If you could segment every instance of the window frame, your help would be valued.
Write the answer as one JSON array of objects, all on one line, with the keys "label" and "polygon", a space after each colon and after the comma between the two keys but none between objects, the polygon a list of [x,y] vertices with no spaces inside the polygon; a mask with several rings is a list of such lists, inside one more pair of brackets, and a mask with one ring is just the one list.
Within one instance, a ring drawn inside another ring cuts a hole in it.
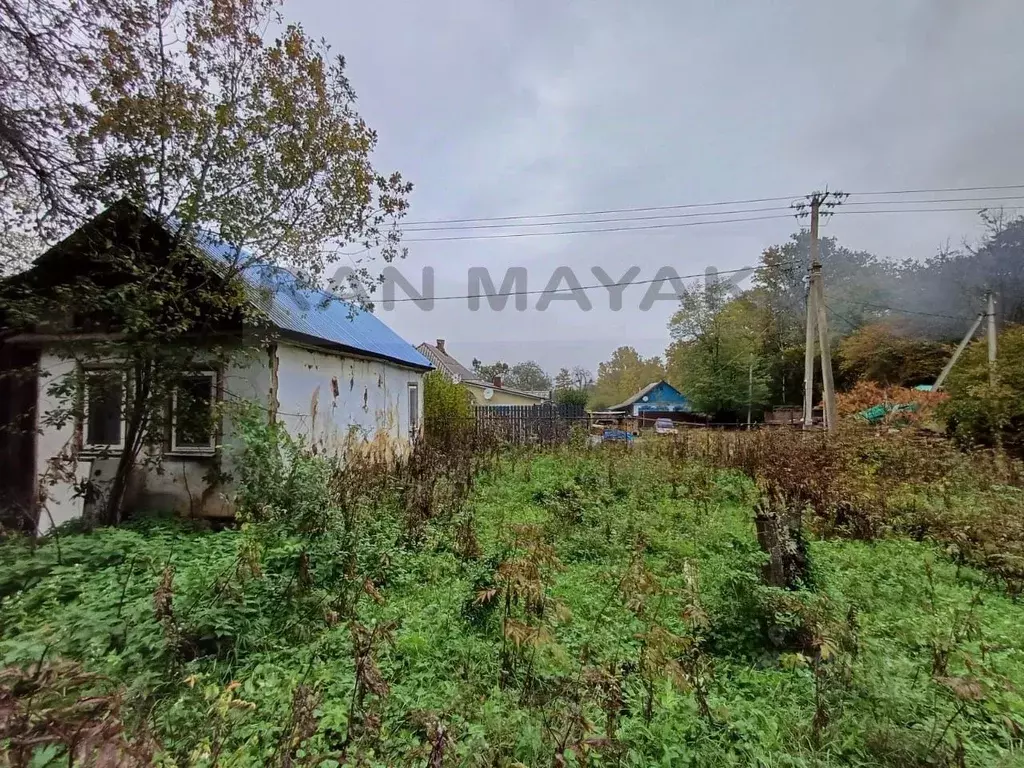
[{"label": "window frame", "polygon": [[[420,396],[421,388],[419,382],[407,382],[408,413],[409,417],[409,433],[411,437],[416,437],[419,433],[421,426],[421,412],[422,404]],[[416,408],[414,417],[412,396],[415,391],[416,395]]]},{"label": "window frame", "polygon": [[[209,442],[205,445],[178,445],[177,440],[178,389],[176,385],[170,397],[170,410],[168,452],[172,454],[183,455],[210,455],[215,452],[219,433],[219,423],[210,423]],[[194,377],[203,376],[210,379],[210,407],[212,416],[219,400],[219,372],[213,369],[189,369],[183,377]]]},{"label": "window frame", "polygon": [[[79,422],[79,444],[81,452],[94,454],[105,453],[118,453],[123,451],[127,424],[125,413],[128,398],[129,384],[129,378],[126,371],[116,365],[82,365],[80,369],[82,407]],[[98,374],[119,374],[121,381],[121,400],[119,410],[119,443],[95,443],[89,441],[90,399],[89,395],[90,389],[89,378]]]}]

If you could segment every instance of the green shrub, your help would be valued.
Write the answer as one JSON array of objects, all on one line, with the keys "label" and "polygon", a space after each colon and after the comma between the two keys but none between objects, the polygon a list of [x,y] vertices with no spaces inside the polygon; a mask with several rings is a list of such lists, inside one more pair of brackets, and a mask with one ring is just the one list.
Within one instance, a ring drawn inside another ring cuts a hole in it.
[{"label": "green shrub", "polygon": [[453,381],[441,371],[432,371],[424,376],[424,427],[427,437],[446,437],[472,426],[473,412],[473,404],[472,395],[463,387]]},{"label": "green shrub", "polygon": [[983,339],[975,342],[968,348],[950,375],[946,387],[951,397],[940,409],[952,433],[962,444],[992,447],[1000,445],[1013,455],[1024,458],[1024,325],[1006,328],[998,337],[997,382],[993,387],[989,382],[987,341]]}]

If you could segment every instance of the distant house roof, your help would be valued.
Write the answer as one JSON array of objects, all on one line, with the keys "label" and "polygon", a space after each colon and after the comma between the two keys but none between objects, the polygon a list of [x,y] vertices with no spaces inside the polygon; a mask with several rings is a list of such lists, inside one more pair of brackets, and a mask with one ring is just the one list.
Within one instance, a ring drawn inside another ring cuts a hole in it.
[{"label": "distant house roof", "polygon": [[648,395],[658,387],[663,385],[669,388],[679,396],[685,399],[683,395],[670,384],[663,380],[659,380],[647,385],[626,400],[619,404],[610,407],[608,411],[623,411],[627,410],[638,401]]},{"label": "distant house roof", "polygon": [[[311,344],[395,362],[417,369],[428,370],[433,367],[431,362],[372,313],[359,308],[326,291],[302,286],[299,280],[285,269],[261,264],[253,264],[240,270],[241,276],[249,288],[249,300],[267,319],[272,326],[294,338]],[[199,252],[211,261],[215,267],[235,263],[248,255],[207,232],[201,232],[193,239]],[[132,203],[121,201],[97,216],[78,230],[108,222],[133,210]],[[152,214],[147,217],[156,226],[168,232],[175,228],[175,224]],[[51,252],[61,248],[62,242],[36,259],[36,265],[43,263]]]},{"label": "distant house roof", "polygon": [[480,378],[478,374],[466,367],[448,353],[444,346],[443,340],[438,340],[437,344],[422,343],[417,346],[417,350],[432,362],[436,368],[443,371],[456,382],[474,386],[493,389],[512,394],[536,399],[542,401],[550,399],[551,390],[537,391],[520,390],[504,386],[495,386],[493,382]]},{"label": "distant house roof", "polygon": [[522,390],[505,386],[498,387],[492,382],[478,378],[463,380],[461,383],[484,388],[490,388],[499,391],[516,395],[535,399],[540,402],[549,399],[549,392],[545,391],[534,391]]},{"label": "distant house roof", "polygon": [[434,364],[438,369],[443,371],[456,382],[479,380],[476,374],[450,355],[444,350],[443,341],[440,346],[424,342],[417,346],[417,350]]},{"label": "distant house roof", "polygon": [[552,394],[552,390],[548,389],[549,390],[528,390],[524,393],[534,397],[541,398],[545,400],[551,399]]}]

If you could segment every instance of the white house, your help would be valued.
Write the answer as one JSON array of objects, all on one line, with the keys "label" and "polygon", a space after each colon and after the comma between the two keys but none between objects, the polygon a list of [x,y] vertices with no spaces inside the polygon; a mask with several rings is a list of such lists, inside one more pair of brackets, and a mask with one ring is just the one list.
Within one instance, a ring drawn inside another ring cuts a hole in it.
[{"label": "white house", "polygon": [[[145,447],[148,456],[159,455],[159,462],[141,462],[133,473],[125,499],[127,510],[172,510],[188,516],[232,517],[231,461],[239,439],[227,403],[250,402],[320,454],[336,455],[355,444],[375,443],[389,451],[404,452],[422,423],[422,378],[432,363],[371,313],[355,309],[331,296],[299,287],[295,278],[282,269],[243,270],[248,296],[262,322],[258,335],[244,326],[234,329],[234,352],[219,363],[191,367],[181,378],[177,391],[186,390],[192,420],[209,426],[198,429],[177,419],[178,395],[171,396],[166,441]],[[115,359],[84,363],[67,354],[68,341],[86,346],[98,336],[68,322],[61,328],[13,327],[0,316],[0,525],[39,532],[83,514],[90,495],[82,489],[102,488],[114,475],[125,433],[123,398],[130,388]],[[15,279],[31,284],[32,272],[57,270],[65,283],[74,279],[75,259],[67,253],[84,230],[107,233],[114,239],[124,210],[115,205],[36,261],[32,268]],[[60,425],[49,424],[46,416],[59,406],[52,383],[68,375],[78,377],[81,393],[75,417]],[[195,259],[213,268],[235,250],[206,236],[195,250]],[[163,228],[154,218],[146,225]]]}]

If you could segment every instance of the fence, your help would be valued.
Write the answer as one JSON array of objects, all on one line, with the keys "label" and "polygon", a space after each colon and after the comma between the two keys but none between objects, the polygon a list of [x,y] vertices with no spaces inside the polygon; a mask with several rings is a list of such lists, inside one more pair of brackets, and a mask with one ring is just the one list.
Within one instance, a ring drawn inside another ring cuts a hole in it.
[{"label": "fence", "polygon": [[586,431],[590,418],[582,405],[575,405],[546,403],[532,406],[476,406],[475,411],[475,423],[477,431],[503,441],[518,444],[549,444],[567,441],[574,425]]}]

